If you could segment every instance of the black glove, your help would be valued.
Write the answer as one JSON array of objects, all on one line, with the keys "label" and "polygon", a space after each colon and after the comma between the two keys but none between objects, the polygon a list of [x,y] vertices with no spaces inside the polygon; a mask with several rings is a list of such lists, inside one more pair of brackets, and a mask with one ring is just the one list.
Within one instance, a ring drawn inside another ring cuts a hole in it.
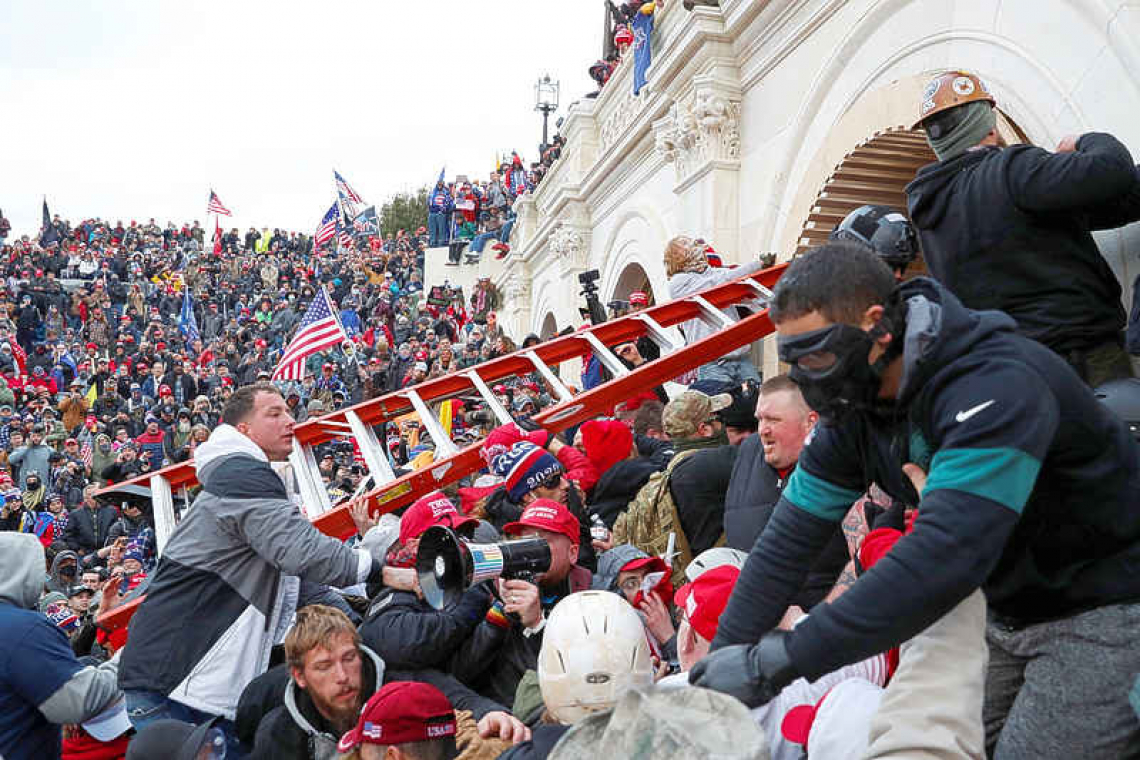
[{"label": "black glove", "polygon": [[725,647],[712,652],[694,666],[689,674],[689,684],[722,692],[738,699],[751,709],[767,703],[798,676],[786,648],[787,631],[773,630],[763,636],[758,644],[751,646],[742,644]]}]

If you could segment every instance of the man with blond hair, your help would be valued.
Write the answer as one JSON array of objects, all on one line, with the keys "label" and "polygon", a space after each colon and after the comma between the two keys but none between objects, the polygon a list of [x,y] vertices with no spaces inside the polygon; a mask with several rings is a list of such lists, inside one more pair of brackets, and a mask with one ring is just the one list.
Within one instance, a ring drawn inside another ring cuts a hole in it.
[{"label": "man with blond hair", "polygon": [[[497,735],[509,740],[522,740],[528,733],[523,725],[494,702],[481,698],[450,677],[436,671],[388,671],[381,657],[362,643],[354,625],[342,611],[323,605],[309,605],[298,610],[295,624],[284,639],[286,663],[255,680],[242,696],[239,722],[256,723],[257,704],[276,703],[258,723],[252,757],[279,760],[319,760],[335,756],[338,739],[354,727],[365,703],[382,688],[385,680],[429,682],[444,692],[457,709],[470,709],[477,719],[480,736]],[[287,682],[282,671],[288,669]]]},{"label": "man with blond hair", "polygon": [[[765,266],[760,262],[751,262],[734,267],[712,267],[708,261],[705,241],[684,236],[674,238],[667,244],[664,256],[670,298],[674,299],[694,294],[712,287],[761,270]],[[697,369],[700,380],[716,380],[728,383],[740,383],[747,380],[760,381],[760,376],[749,355],[751,345],[744,345]],[[692,319],[680,326],[687,345],[691,345],[711,335],[719,329],[700,319]],[[734,320],[739,319],[738,306],[723,310],[725,315]]]}]

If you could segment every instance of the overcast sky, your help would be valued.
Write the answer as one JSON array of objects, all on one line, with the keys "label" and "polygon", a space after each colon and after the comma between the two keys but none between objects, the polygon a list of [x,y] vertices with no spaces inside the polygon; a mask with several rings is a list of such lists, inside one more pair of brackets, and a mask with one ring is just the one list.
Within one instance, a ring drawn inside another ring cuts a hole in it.
[{"label": "overcast sky", "polygon": [[331,171],[335,166],[369,203],[433,181],[444,164],[449,174],[487,175],[497,153],[517,149],[526,162],[534,159],[541,136],[541,115],[533,111],[535,79],[547,72],[562,83],[560,116],[572,101],[593,89],[586,69],[601,54],[602,0],[553,3],[528,0],[328,0],[323,2],[147,0],[21,2],[0,3],[0,205],[17,234],[38,230],[43,195],[52,210],[73,221],[95,215],[111,220],[203,221],[210,187],[234,213],[232,225],[312,230],[335,197]]}]

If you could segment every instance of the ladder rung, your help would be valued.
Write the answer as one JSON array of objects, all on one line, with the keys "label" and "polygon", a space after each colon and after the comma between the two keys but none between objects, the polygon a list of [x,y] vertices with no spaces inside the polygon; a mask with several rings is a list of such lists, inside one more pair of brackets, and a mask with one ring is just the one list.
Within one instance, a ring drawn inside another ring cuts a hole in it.
[{"label": "ladder rung", "polygon": [[321,478],[319,468],[311,445],[302,444],[294,437],[294,446],[290,458],[301,495],[303,511],[310,519],[329,511],[332,506],[325,484]]},{"label": "ladder rung", "polygon": [[435,449],[435,458],[437,459],[458,453],[458,449],[444,431],[438,420],[431,412],[424,400],[413,390],[409,390],[404,393],[421,419],[421,423],[431,436]]},{"label": "ladder rung", "polygon": [[647,334],[653,342],[657,344],[662,353],[669,353],[677,348],[676,344],[667,334],[664,327],[647,314],[642,313],[638,313],[633,316],[647,326]]},{"label": "ladder rung", "polygon": [[173,503],[173,496],[171,487],[168,480],[161,475],[155,474],[150,479],[151,496],[155,523],[155,533],[157,552],[161,552],[174,529],[176,525]]},{"label": "ladder rung", "polygon": [[750,287],[755,290],[762,300],[770,303],[774,295],[772,291],[753,278],[749,278],[744,282]]},{"label": "ladder rung", "polygon": [[480,395],[487,404],[498,421],[502,424],[506,424],[512,422],[512,417],[482,378],[476,371],[472,370],[466,373]]},{"label": "ladder rung", "polygon": [[377,486],[384,485],[395,479],[395,474],[388,460],[387,454],[377,438],[373,429],[362,421],[356,411],[348,410],[345,415],[373,480]]},{"label": "ladder rung", "polygon": [[613,352],[590,331],[587,331],[581,334],[594,350],[594,352],[602,363],[615,377],[627,375],[629,371]]},{"label": "ladder rung", "polygon": [[573,394],[569,390],[532,349],[524,353],[544,379],[554,389],[556,393],[562,401],[567,401],[573,398]]},{"label": "ladder rung", "polygon": [[736,323],[720,310],[707,301],[703,296],[691,296],[691,300],[699,305],[705,314],[722,328],[731,326]]},{"label": "ladder rung", "polygon": [[348,421],[344,422],[336,420],[321,420],[319,424],[323,427],[330,428],[334,428],[338,430],[351,431],[352,428]]}]

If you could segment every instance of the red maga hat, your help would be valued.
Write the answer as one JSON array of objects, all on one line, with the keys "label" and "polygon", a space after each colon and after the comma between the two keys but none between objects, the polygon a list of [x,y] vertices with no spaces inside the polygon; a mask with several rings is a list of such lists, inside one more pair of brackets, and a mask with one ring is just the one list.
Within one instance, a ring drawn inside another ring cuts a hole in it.
[{"label": "red maga hat", "polygon": [[445,525],[454,531],[466,525],[475,525],[477,521],[460,513],[446,495],[436,489],[422,497],[412,504],[401,518],[400,523],[399,540],[403,544],[412,539],[420,537],[427,529],[436,525]]},{"label": "red maga hat", "polygon": [[386,684],[368,700],[355,727],[344,735],[338,744],[339,752],[349,752],[364,743],[379,745],[394,745],[431,740],[456,735],[457,727],[454,709],[444,694],[434,686],[421,682],[397,681]]},{"label": "red maga hat", "polygon": [[503,531],[507,535],[520,532],[529,527],[558,533],[567,537],[576,544],[580,541],[580,524],[576,517],[561,503],[548,499],[537,499],[526,507],[518,521],[512,522],[504,526]]}]

